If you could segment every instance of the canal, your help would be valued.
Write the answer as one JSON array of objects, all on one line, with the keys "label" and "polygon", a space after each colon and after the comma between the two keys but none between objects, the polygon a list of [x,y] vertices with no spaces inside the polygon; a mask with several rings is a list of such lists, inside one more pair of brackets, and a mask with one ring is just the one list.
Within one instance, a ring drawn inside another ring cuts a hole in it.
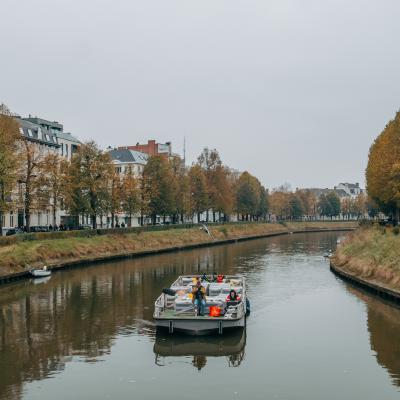
[{"label": "canal", "polygon": [[[400,310],[341,281],[330,272],[328,263],[322,256],[324,252],[335,247],[337,239],[344,233],[309,233],[254,240],[240,243],[108,263],[56,273],[47,281],[26,281],[0,287],[0,399],[182,399],[203,399],[209,396],[216,399],[399,399],[400,386]],[[246,276],[252,309],[245,331],[218,337],[192,338],[156,334],[152,319],[153,303],[163,287],[167,287],[179,274],[201,272],[241,273]]]}]

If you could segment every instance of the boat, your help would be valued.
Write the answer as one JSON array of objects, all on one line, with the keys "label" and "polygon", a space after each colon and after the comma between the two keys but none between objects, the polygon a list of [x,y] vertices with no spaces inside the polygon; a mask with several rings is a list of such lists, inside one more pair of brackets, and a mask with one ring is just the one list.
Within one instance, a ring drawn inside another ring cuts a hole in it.
[{"label": "boat", "polygon": [[[244,329],[246,322],[246,317],[250,311],[250,306],[246,294],[246,288],[244,276],[238,275],[230,275],[224,276],[222,282],[214,282],[213,277],[204,275],[185,275],[178,277],[176,281],[171,284],[170,288],[164,289],[155,302],[154,315],[153,315],[157,329],[162,329],[167,330],[170,334],[177,333],[182,333],[192,335],[203,335],[216,333],[223,334],[226,330],[239,329]],[[205,315],[198,315],[197,310],[192,301],[192,289],[199,277],[206,292]],[[227,297],[232,289],[241,297],[238,301],[228,301]]]},{"label": "boat", "polygon": [[35,278],[40,278],[47,277],[51,275],[51,271],[46,268],[48,267],[45,266],[41,269],[34,269],[30,271],[31,275]]},{"label": "boat", "polygon": [[326,258],[331,258],[333,255],[332,251],[327,251],[329,252],[325,252],[323,256]]}]

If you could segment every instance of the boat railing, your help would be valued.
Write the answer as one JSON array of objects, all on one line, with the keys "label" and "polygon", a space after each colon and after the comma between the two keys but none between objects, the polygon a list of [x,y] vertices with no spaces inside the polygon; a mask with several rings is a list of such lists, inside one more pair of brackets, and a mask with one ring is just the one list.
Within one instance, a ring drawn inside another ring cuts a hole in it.
[{"label": "boat railing", "polygon": [[236,305],[231,305],[227,306],[224,317],[227,318],[239,318],[243,315],[244,311],[244,303],[245,302],[241,301]]},{"label": "boat railing", "polygon": [[154,314],[155,317],[160,317],[160,316],[164,309],[165,305],[165,294],[161,294],[157,299],[155,303],[155,307]]}]

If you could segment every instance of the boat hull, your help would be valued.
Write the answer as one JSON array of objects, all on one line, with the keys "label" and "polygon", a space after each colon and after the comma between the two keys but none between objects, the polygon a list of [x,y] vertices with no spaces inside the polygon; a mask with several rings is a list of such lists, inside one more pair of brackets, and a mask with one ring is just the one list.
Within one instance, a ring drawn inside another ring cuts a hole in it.
[{"label": "boat hull", "polygon": [[213,318],[201,319],[197,318],[191,319],[179,319],[155,318],[155,324],[158,330],[159,329],[165,330],[172,334],[175,333],[181,333],[191,335],[223,334],[224,332],[228,330],[244,328],[246,321],[245,322],[246,317],[242,316],[241,318],[235,319]]},{"label": "boat hull", "polygon": [[33,270],[29,272],[31,273],[31,275],[35,278],[40,278],[47,277],[51,275],[51,271],[49,270]]}]

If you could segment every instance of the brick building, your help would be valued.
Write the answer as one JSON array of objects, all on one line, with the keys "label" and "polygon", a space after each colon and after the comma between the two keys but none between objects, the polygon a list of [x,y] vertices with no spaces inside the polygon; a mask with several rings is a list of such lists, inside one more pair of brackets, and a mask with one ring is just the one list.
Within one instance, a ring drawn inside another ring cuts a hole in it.
[{"label": "brick building", "polygon": [[122,146],[118,147],[118,150],[123,150],[125,149],[132,150],[148,154],[150,156],[158,155],[162,155],[168,157],[172,156],[172,147],[171,142],[167,142],[163,144],[158,143],[154,140],[148,140],[148,144],[141,144],[137,143],[136,145],[126,146]]}]

